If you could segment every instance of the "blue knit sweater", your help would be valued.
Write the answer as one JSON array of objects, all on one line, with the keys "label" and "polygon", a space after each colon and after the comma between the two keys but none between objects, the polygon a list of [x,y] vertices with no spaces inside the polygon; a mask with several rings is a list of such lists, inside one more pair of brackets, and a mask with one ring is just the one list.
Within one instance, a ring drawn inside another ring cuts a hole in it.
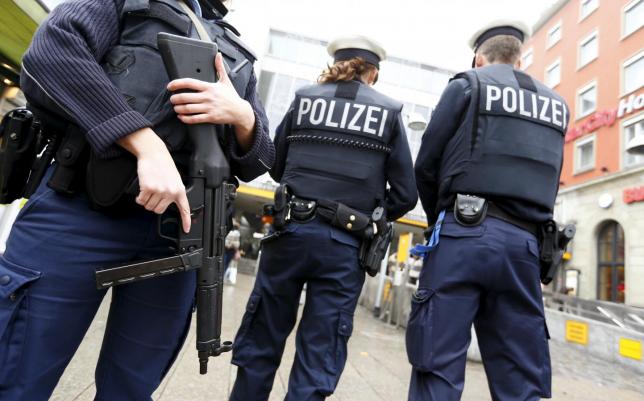
[{"label": "blue knit sweater", "polygon": [[[117,140],[151,124],[145,117],[130,107],[119,91],[110,81],[99,64],[111,48],[116,45],[119,38],[119,16],[125,0],[76,0],[63,3],[55,8],[36,33],[30,47],[24,57],[21,85],[28,100],[59,113],[70,119],[84,130],[88,141],[94,152],[103,157],[113,155],[116,149],[114,145]],[[263,107],[256,94],[256,79],[253,75],[244,98],[251,104],[256,116],[254,143],[250,151],[242,155],[234,139],[228,151],[233,173],[243,180],[248,181],[264,173],[272,166],[274,158],[274,148],[268,133],[268,121]]]}]

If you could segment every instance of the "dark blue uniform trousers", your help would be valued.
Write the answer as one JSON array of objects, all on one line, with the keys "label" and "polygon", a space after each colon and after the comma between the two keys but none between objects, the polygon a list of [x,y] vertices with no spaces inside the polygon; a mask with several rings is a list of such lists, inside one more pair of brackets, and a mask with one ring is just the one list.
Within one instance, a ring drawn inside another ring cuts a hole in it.
[{"label": "dark blue uniform trousers", "polygon": [[264,242],[258,275],[247,305],[247,309],[234,343],[232,363],[239,367],[236,380],[230,399],[236,401],[267,401],[280,363],[286,340],[295,325],[302,288],[307,283],[306,300],[296,338],[296,353],[289,380],[286,401],[304,401],[323,400],[335,390],[347,358],[347,342],[352,332],[353,316],[364,281],[365,275],[358,262],[358,240],[348,233],[316,220],[306,224],[290,223],[280,236]]},{"label": "dark blue uniform trousers", "polygon": [[413,299],[407,334],[407,346],[408,356],[413,368],[409,393],[409,401],[455,401],[460,399],[463,388],[467,349],[470,342],[470,327],[474,323],[493,401],[531,401],[550,396],[551,369],[539,276],[538,245],[535,236],[511,224],[489,217],[478,227],[462,227],[449,214],[441,230],[439,246],[427,256],[419,281],[419,289]]},{"label": "dark blue uniform trousers", "polygon": [[[106,292],[96,289],[94,274],[96,268],[117,265],[128,261],[160,257],[169,254],[168,243],[157,236],[156,216],[143,210],[127,217],[113,218],[90,209],[85,196],[62,197],[43,184],[22,210],[10,234],[6,253],[0,259],[0,401],[43,401],[49,398],[61,375],[83,338]],[[95,400],[108,401],[136,401],[149,400],[179,351],[188,329],[195,288],[195,275],[191,271],[114,288],[106,329],[95,374],[97,392]]]}]

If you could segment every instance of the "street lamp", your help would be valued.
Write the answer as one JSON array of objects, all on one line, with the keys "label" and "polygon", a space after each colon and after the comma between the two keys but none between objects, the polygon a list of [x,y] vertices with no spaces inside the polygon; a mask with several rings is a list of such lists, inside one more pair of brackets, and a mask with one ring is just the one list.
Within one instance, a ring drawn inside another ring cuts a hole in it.
[{"label": "street lamp", "polygon": [[626,147],[626,151],[630,154],[637,155],[637,154],[642,155],[644,155],[644,135],[638,135],[631,140],[630,140]]},{"label": "street lamp", "polygon": [[423,131],[427,128],[428,123],[421,114],[416,112],[413,112],[406,115],[407,121],[407,127],[415,131]]}]

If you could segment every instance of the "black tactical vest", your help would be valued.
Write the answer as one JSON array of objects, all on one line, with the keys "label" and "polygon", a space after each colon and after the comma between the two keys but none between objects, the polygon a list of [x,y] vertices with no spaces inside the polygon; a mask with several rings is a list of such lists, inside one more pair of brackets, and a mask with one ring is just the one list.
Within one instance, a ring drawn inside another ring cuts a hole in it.
[{"label": "black tactical vest", "polygon": [[289,147],[284,173],[281,182],[290,186],[294,194],[302,198],[331,200],[345,204],[353,208],[369,213],[385,199],[386,183],[385,167],[390,149],[389,144],[394,135],[405,133],[395,131],[396,120],[400,117],[401,104],[356,81],[317,85],[303,88],[296,93],[292,115],[292,123],[288,137]]},{"label": "black tactical vest", "polygon": [[442,183],[449,182],[449,194],[460,193],[494,197],[505,197],[530,202],[552,211],[558,189],[563,156],[564,137],[568,125],[569,111],[563,98],[546,86],[506,64],[496,64],[460,73],[455,78],[466,78],[471,86],[471,98],[469,108],[456,134],[445,148],[441,162],[440,179]]},{"label": "black tactical vest", "polygon": [[[120,37],[117,45],[109,51],[102,63],[105,72],[133,109],[139,112],[153,124],[153,129],[166,143],[179,167],[186,161],[190,152],[190,145],[187,141],[187,127],[179,121],[169,100],[171,93],[166,90],[169,79],[157,46],[157,33],[164,32],[194,38],[199,38],[196,28],[176,0],[125,0],[120,19]],[[120,151],[117,157],[102,160],[92,154],[89,167],[87,183],[88,191],[97,206],[108,206],[121,195],[112,189],[127,186],[136,172],[136,161],[128,152]],[[203,24],[218,47],[229,69],[229,76],[238,94],[243,97],[253,72],[254,55],[240,40],[232,27],[221,21],[215,22],[202,19]],[[113,183],[106,187],[105,179]]]}]

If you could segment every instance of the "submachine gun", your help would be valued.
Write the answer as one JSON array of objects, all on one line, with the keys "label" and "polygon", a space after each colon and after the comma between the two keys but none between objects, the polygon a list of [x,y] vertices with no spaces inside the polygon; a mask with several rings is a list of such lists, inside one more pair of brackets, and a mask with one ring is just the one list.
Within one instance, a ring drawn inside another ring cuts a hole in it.
[{"label": "submachine gun", "polygon": [[[185,234],[178,223],[176,217],[160,216],[159,231],[169,223],[179,232],[177,237],[162,236],[176,241],[176,256],[100,270],[96,272],[97,287],[101,289],[168,274],[198,269],[196,296],[197,316],[197,348],[201,374],[207,373],[208,358],[232,350],[232,341],[221,342],[224,243],[227,232],[227,205],[235,198],[235,186],[226,182],[230,177],[230,166],[220,146],[216,126],[209,124],[188,125],[188,133],[194,149],[190,159],[188,175],[185,179],[187,195],[191,210],[192,224],[190,232]],[[214,83],[217,79],[213,66],[218,49],[216,44],[159,32],[158,45],[170,79],[191,78]]]}]

